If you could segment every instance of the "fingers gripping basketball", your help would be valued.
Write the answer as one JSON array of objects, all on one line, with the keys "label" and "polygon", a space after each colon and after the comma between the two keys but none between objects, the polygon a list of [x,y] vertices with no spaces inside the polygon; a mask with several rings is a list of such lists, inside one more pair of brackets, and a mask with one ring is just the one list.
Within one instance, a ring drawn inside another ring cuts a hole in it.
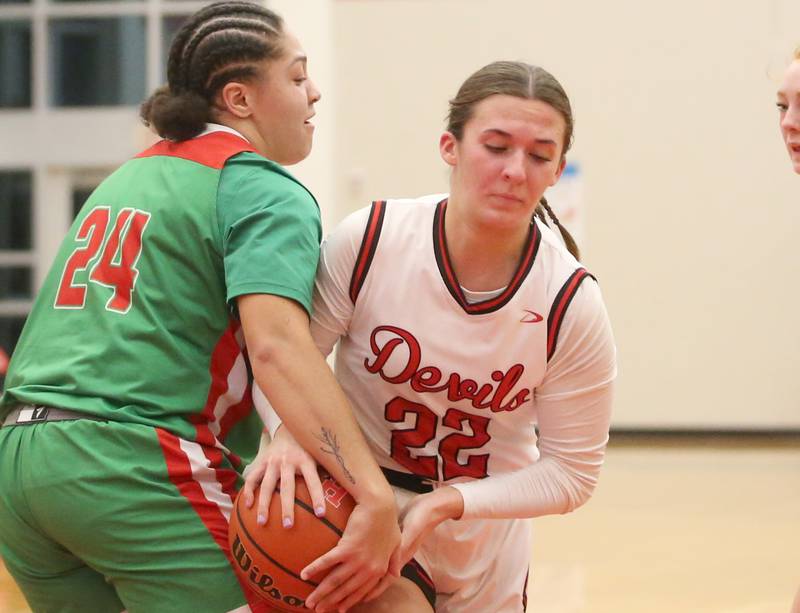
[{"label": "fingers gripping basketball", "polygon": [[279,488],[271,498],[267,525],[258,526],[256,505],[246,508],[242,494],[237,497],[230,523],[229,540],[236,570],[241,579],[274,608],[289,612],[308,612],[304,607],[305,600],[323,577],[319,576],[304,580],[300,578],[300,571],[318,557],[331,550],[339,541],[355,504],[348,492],[331,477],[323,473],[321,477],[326,503],[326,516],[321,518],[316,517],[310,495],[302,477],[297,477],[294,505],[295,525],[287,529],[282,526]]}]

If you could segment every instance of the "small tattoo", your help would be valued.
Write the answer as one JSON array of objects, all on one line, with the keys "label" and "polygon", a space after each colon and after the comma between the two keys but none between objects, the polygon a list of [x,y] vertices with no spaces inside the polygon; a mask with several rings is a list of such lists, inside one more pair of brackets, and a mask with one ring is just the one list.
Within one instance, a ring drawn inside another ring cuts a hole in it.
[{"label": "small tattoo", "polygon": [[340,453],[340,447],[335,434],[330,430],[326,428],[322,428],[321,434],[315,437],[324,444],[320,449],[324,452],[335,456],[341,467],[346,477],[352,484],[356,483],[352,475],[345,465],[344,461]]}]

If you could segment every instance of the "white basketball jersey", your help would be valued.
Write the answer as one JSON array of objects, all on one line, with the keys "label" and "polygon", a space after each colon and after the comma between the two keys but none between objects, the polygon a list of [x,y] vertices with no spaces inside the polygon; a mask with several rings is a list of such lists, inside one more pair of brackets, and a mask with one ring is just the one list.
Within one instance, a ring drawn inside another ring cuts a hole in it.
[{"label": "white basketball jersey", "polygon": [[379,464],[436,481],[459,482],[527,467],[538,459],[534,426],[536,419],[536,389],[543,378],[558,341],[558,332],[566,310],[581,282],[590,276],[546,226],[534,221],[516,273],[506,289],[492,299],[471,304],[466,301],[449,260],[443,231],[446,200],[431,197],[414,200],[379,201],[373,204],[351,280],[350,293],[354,308],[348,334],[340,340],[336,360],[336,376],[353,404],[358,420]]}]

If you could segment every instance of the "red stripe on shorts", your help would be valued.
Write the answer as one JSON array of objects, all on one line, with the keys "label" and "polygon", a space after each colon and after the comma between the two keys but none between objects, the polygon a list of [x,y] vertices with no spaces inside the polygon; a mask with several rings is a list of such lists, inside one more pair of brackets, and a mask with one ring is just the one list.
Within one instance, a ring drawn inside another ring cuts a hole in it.
[{"label": "red stripe on shorts", "polygon": [[[203,458],[208,462],[207,466],[197,465],[193,466],[191,457],[181,446],[181,439],[162,429],[155,428],[165,460],[170,480],[187,500],[195,511],[216,543],[220,548],[234,569],[233,562],[228,543],[228,524],[235,494],[236,473],[231,469],[222,468],[223,454],[219,449],[184,440],[189,445],[194,445],[202,451]],[[240,580],[240,585],[253,613],[266,613],[271,610]],[[219,488],[220,501],[210,500],[197,478],[197,471],[210,470],[215,479],[208,479],[207,487],[211,489]]]}]

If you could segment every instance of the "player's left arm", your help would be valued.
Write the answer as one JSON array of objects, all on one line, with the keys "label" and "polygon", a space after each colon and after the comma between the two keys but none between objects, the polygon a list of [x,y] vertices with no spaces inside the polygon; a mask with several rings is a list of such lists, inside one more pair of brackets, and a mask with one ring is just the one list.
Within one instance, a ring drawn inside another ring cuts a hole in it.
[{"label": "player's left arm", "polygon": [[557,340],[557,345],[542,383],[533,391],[537,418],[540,459],[531,465],[514,472],[456,486],[464,498],[464,517],[478,517],[515,518],[567,513],[586,503],[595,488],[603,462],[607,443],[613,399],[613,382],[616,376],[616,352],[611,327],[598,285],[589,278],[582,283],[568,309]]}]

